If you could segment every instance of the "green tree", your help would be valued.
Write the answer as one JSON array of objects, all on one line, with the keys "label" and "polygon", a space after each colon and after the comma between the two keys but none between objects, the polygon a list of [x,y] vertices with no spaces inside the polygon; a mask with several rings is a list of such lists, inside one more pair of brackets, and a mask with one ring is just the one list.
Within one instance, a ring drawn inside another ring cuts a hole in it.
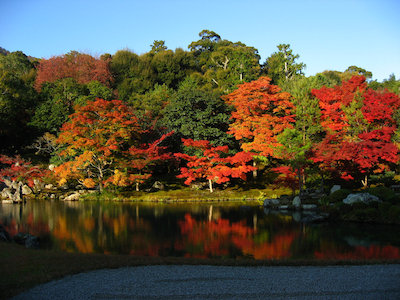
[{"label": "green tree", "polygon": [[153,44],[151,46],[151,53],[158,53],[167,50],[167,46],[165,45],[165,41],[161,40],[154,40]]},{"label": "green tree", "polygon": [[35,70],[33,65],[29,60],[27,56],[21,52],[17,51],[4,55],[0,54],[0,138],[1,142],[0,151],[13,151],[17,150],[22,146],[30,143],[33,136],[28,124],[38,101],[38,96],[33,87],[33,83],[35,79]]},{"label": "green tree", "polygon": [[222,40],[220,36],[213,31],[203,30],[199,35],[201,39],[190,44],[189,48],[194,57],[197,71],[204,76],[204,80],[205,88],[210,89],[214,89],[221,93],[229,93],[239,84],[245,81],[251,81],[257,79],[260,74],[259,55],[258,50],[253,47],[249,47],[240,42],[233,43],[227,40]]},{"label": "green tree", "polygon": [[291,80],[297,76],[303,75],[303,69],[307,66],[303,63],[297,63],[296,61],[300,56],[297,54],[293,54],[293,52],[290,48],[290,44],[279,44],[277,47],[279,51],[275,52],[268,58],[264,64],[264,70],[267,75],[271,78],[274,84],[279,84],[285,81]]},{"label": "green tree", "polygon": [[169,102],[165,109],[164,116],[164,123],[169,131],[174,131],[178,137],[194,139],[195,140],[208,140],[216,145],[227,145],[232,141],[227,132],[229,126],[230,112],[228,107],[220,97],[214,93],[200,89],[192,79],[188,78],[182,84],[176,93],[171,97]]}]

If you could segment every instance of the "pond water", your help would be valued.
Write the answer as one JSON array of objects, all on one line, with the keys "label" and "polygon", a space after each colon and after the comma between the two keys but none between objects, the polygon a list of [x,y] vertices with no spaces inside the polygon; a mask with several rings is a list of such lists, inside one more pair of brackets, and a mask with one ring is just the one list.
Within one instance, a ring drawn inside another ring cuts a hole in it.
[{"label": "pond water", "polygon": [[19,232],[27,232],[41,238],[41,247],[71,252],[139,255],[140,256],[162,256],[212,258],[251,258],[257,260],[322,259],[400,259],[400,227],[356,224],[334,224],[330,223],[310,224],[301,222],[301,215],[285,214],[266,211],[263,207],[226,204],[146,204],[111,202],[72,202],[50,201],[31,201],[23,205],[0,204],[0,222],[12,236]]}]

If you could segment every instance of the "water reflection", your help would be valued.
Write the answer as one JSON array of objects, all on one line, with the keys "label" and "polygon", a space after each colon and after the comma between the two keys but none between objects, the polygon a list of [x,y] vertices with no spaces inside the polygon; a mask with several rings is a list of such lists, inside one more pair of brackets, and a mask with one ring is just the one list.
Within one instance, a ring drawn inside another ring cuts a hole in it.
[{"label": "water reflection", "polygon": [[43,247],[72,252],[95,253],[113,253],[146,256],[170,256],[212,258],[252,258],[257,260],[268,259],[400,259],[400,244],[399,227],[387,226],[371,226],[356,224],[324,224],[312,225],[299,222],[302,217],[297,214],[268,212],[259,207],[248,207],[198,204],[194,205],[141,205],[130,203],[117,203],[38,201],[20,205],[0,204],[0,223],[13,235],[19,232],[28,232],[41,238]]}]

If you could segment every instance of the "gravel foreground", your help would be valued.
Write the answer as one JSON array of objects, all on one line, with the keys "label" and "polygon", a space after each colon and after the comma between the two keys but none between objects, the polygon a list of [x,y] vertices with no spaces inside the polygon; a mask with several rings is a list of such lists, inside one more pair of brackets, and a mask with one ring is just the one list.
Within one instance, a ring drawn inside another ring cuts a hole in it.
[{"label": "gravel foreground", "polygon": [[400,299],[400,264],[393,265],[335,266],[316,267],[312,266],[288,267],[248,267],[168,265],[162,266],[129,267],[125,268],[99,270],[70,276],[38,286],[12,299]]}]

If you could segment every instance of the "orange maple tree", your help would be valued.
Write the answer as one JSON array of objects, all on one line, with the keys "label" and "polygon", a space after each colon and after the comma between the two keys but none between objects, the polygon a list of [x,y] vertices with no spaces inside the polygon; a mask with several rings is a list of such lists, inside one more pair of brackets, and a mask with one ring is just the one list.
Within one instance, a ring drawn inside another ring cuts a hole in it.
[{"label": "orange maple tree", "polygon": [[158,159],[166,159],[167,155],[160,154],[163,148],[158,145],[167,137],[165,136],[149,145],[144,145],[140,143],[141,136],[144,132],[141,128],[133,110],[119,100],[106,101],[101,99],[89,102],[84,106],[77,106],[75,113],[70,116],[70,121],[63,125],[57,141],[63,148],[60,154],[66,161],[57,167],[55,171],[59,178],[59,185],[66,183],[68,179],[75,179],[87,187],[92,188],[98,184],[100,189],[105,185],[127,186],[135,183],[140,183],[151,176],[149,170],[145,170],[146,166]]},{"label": "orange maple tree", "polygon": [[226,102],[234,107],[232,114],[234,121],[230,126],[229,133],[234,135],[235,139],[243,141],[241,146],[244,151],[257,153],[257,155],[268,157],[274,155],[274,150],[280,145],[277,140],[277,135],[281,133],[285,128],[291,128],[294,121],[294,117],[293,113],[294,107],[290,100],[290,93],[282,92],[278,86],[270,84],[271,79],[267,77],[261,77],[257,80],[239,85],[237,90],[223,97]]},{"label": "orange maple tree", "polygon": [[104,85],[109,86],[112,80],[112,76],[109,69],[109,64],[106,60],[96,59],[90,55],[73,51],[69,53],[61,56],[56,56],[49,59],[44,59],[40,61],[37,70],[37,75],[35,83],[35,87],[39,92],[44,82],[52,82],[64,78],[74,78],[79,83],[86,84],[92,81],[98,81]]},{"label": "orange maple tree", "polygon": [[240,178],[246,181],[246,174],[254,169],[254,167],[247,164],[248,162],[252,160],[252,155],[246,152],[239,152],[232,156],[228,155],[229,150],[228,146],[220,146],[214,147],[208,140],[203,140],[195,141],[191,139],[182,139],[184,146],[196,149],[199,154],[191,156],[184,153],[174,153],[175,157],[183,159],[187,161],[187,167],[183,167],[180,169],[181,173],[177,178],[186,178],[185,184],[189,185],[192,182],[199,179],[208,179],[210,192],[213,192],[213,182],[220,183],[228,182],[231,178]]}]

